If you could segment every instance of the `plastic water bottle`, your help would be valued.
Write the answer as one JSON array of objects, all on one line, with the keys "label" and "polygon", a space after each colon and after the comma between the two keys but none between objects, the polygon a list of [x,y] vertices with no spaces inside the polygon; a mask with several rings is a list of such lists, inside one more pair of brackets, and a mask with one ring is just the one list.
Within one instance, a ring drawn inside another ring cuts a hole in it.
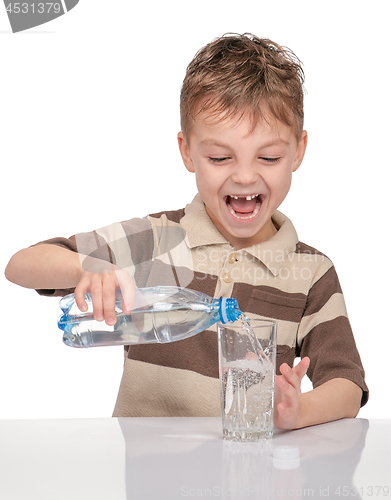
[{"label": "plastic water bottle", "polygon": [[88,307],[88,312],[81,312],[78,308],[73,294],[67,295],[60,300],[60,304],[63,314],[58,321],[58,327],[64,331],[63,341],[66,345],[74,347],[87,347],[138,344],[143,342],[152,343],[164,343],[181,340],[192,336],[208,328],[218,321],[224,323],[236,321],[241,313],[236,299],[222,297],[216,300],[202,293],[189,289],[177,287],[152,287],[137,289],[134,309],[131,314],[125,314],[122,310],[122,297],[117,296],[116,307],[117,321],[115,325],[110,326],[105,323],[94,320],[91,296],[87,293],[85,297]]}]

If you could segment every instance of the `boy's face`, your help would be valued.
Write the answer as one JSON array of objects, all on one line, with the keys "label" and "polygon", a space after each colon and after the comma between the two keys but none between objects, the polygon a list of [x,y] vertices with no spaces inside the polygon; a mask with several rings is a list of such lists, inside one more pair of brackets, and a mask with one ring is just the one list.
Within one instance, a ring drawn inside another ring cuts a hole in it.
[{"label": "boy's face", "polygon": [[205,205],[209,216],[223,236],[237,249],[248,247],[269,239],[277,232],[270,218],[280,205],[289,191],[292,173],[300,166],[306,149],[307,135],[304,131],[298,144],[293,128],[281,122],[270,120],[270,125],[262,120],[252,132],[249,120],[245,118],[237,120],[212,121],[207,113],[201,113],[194,121],[188,145],[180,131],[178,138],[181,154],[186,167],[190,172],[195,172],[198,190]]}]

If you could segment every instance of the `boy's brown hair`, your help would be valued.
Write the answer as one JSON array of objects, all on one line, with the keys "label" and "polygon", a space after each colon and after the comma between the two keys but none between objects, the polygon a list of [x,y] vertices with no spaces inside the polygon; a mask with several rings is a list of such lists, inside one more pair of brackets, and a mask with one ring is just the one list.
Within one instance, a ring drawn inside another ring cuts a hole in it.
[{"label": "boy's brown hair", "polygon": [[248,116],[254,129],[260,119],[274,118],[294,127],[297,140],[300,140],[303,129],[304,112],[303,107],[303,94],[304,72],[300,61],[293,52],[267,39],[261,39],[248,33],[242,35],[228,34],[214,40],[199,51],[188,66],[182,87],[180,104],[181,120],[181,129],[188,143],[193,119],[201,112],[208,111],[213,118],[228,118]]}]

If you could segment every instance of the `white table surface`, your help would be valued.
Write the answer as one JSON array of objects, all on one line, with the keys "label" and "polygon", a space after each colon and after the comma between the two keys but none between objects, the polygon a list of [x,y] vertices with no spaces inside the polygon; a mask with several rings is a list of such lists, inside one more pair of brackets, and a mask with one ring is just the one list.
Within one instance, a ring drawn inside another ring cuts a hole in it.
[{"label": "white table surface", "polygon": [[[219,418],[113,418],[107,419],[29,420],[0,420],[0,500],[26,499],[33,500],[90,500],[217,498],[227,499],[310,498],[357,498],[391,498],[391,420],[347,419],[295,431],[276,431],[273,439],[268,442],[250,443],[227,442],[222,439],[221,422]],[[284,460],[272,458],[283,446],[299,448],[299,459]]]}]

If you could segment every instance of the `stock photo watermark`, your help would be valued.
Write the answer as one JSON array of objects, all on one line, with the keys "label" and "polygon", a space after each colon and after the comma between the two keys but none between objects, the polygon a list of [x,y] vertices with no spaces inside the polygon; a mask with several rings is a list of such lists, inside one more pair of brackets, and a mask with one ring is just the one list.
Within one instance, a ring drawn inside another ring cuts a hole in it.
[{"label": "stock photo watermark", "polygon": [[226,283],[235,282],[263,284],[267,281],[273,282],[276,278],[285,282],[300,281],[310,284],[322,264],[329,268],[331,264],[324,254],[301,248],[299,252],[277,249],[252,249],[251,253],[247,251],[235,251],[231,248],[216,248],[212,246],[201,246],[191,249],[188,242],[186,233],[182,228],[174,226],[153,228],[148,221],[136,222],[129,221],[127,227],[117,224],[103,228],[94,233],[75,235],[75,242],[81,261],[82,268],[86,271],[99,273],[112,272],[115,264],[115,271],[124,270],[144,284],[151,277],[157,282],[167,282],[186,287],[196,275],[198,280],[221,280]]},{"label": "stock photo watermark", "polygon": [[4,4],[13,33],[24,31],[51,21],[65,14],[75,7],[79,2],[79,0],[58,0],[53,2],[37,1],[30,0],[18,2],[16,1],[4,0]]},{"label": "stock photo watermark", "polygon": [[269,490],[265,489],[252,487],[242,488],[224,488],[220,486],[215,486],[211,488],[193,488],[182,485],[180,493],[181,497],[200,498],[252,498],[257,495],[261,498],[325,498],[339,498],[354,497],[363,499],[368,497],[375,498],[380,498],[389,497],[390,491],[389,486],[377,485],[356,486],[354,485],[321,485],[317,487],[307,488],[273,488]]}]

